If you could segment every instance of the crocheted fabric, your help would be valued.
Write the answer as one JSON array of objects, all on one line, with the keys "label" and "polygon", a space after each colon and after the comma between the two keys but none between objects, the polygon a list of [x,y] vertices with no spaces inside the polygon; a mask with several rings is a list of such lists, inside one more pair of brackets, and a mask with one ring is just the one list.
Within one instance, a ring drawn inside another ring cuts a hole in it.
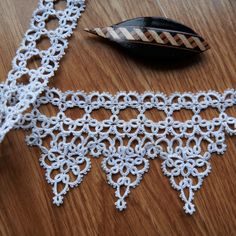
[{"label": "crocheted fabric", "polygon": [[[14,125],[20,118],[21,114],[28,108],[30,104],[34,102],[39,94],[43,91],[49,80],[58,68],[60,59],[62,58],[68,45],[68,41],[67,38],[72,35],[72,30],[76,27],[78,19],[84,9],[84,0],[66,0],[67,5],[64,10],[56,10],[54,9],[56,1],[50,0],[39,0],[38,8],[34,12],[31,20],[30,27],[25,34],[20,46],[16,52],[16,55],[12,62],[12,69],[9,73],[6,81],[4,84],[0,84],[0,142],[2,141],[5,135]],[[45,38],[50,40],[50,47],[45,50],[40,50],[38,47],[38,42]],[[52,30],[47,28],[47,23],[53,19],[58,21],[58,27]],[[33,60],[38,60],[40,65],[36,68],[29,68],[29,62]],[[27,78],[28,82],[27,84],[22,83],[22,78]]]},{"label": "crocheted fabric", "polygon": [[[34,145],[40,147],[42,154],[40,160],[41,165],[46,171],[46,179],[53,187],[54,198],[53,202],[59,206],[63,201],[63,197],[69,189],[78,186],[91,167],[90,155],[95,158],[103,157],[102,167],[106,174],[108,183],[116,189],[115,194],[118,199],[115,204],[118,209],[122,210],[126,208],[126,198],[130,192],[131,188],[135,188],[140,182],[144,173],[148,171],[150,159],[160,158],[162,162],[161,167],[164,174],[168,177],[173,188],[180,192],[180,196],[184,204],[184,209],[186,213],[192,214],[195,210],[193,202],[194,192],[200,188],[204,179],[209,173],[211,169],[210,158],[212,153],[223,154],[226,149],[225,134],[236,135],[236,119],[226,114],[226,108],[236,105],[236,90],[228,90],[221,94],[213,91],[196,93],[175,93],[168,97],[164,94],[148,92],[141,94],[134,92],[120,92],[113,96],[111,94],[94,92],[89,94],[80,91],[74,92],[70,91],[63,93],[56,89],[46,88],[44,95],[40,96],[33,105],[32,112],[24,115],[17,127],[31,130],[31,134],[26,138],[28,145]],[[173,118],[173,113],[184,109],[191,110],[193,114],[192,119],[182,122]],[[50,104],[59,109],[58,115],[49,118],[40,111],[40,105]],[[136,109],[139,113],[136,118],[126,121],[120,118],[120,112],[129,108]],[[217,109],[218,114],[212,121],[201,118],[201,112],[209,107]],[[165,113],[163,120],[155,121],[146,118],[146,112],[154,109]],[[93,117],[93,112],[100,109],[107,109],[111,114],[109,118],[99,121]],[[75,108],[83,110],[84,115],[80,118],[74,120],[66,116],[67,111]],[[45,146],[44,140],[51,140],[49,147]],[[62,190],[58,189],[59,184],[63,186]]]}]

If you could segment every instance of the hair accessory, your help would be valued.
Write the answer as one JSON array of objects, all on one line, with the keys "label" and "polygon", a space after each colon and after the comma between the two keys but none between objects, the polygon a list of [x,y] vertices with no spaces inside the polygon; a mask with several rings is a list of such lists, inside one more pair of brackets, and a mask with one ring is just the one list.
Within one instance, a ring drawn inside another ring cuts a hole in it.
[{"label": "hair accessory", "polygon": [[166,18],[156,17],[140,17],[128,20],[127,20],[109,27],[88,29],[84,30],[88,32],[94,34],[98,36],[118,43],[124,47],[138,51],[139,50],[143,51],[148,50],[147,54],[161,53],[166,54],[170,54],[174,56],[183,55],[191,55],[203,52],[210,48],[207,42],[200,36],[194,31],[190,28],[182,24],[172,20]]}]

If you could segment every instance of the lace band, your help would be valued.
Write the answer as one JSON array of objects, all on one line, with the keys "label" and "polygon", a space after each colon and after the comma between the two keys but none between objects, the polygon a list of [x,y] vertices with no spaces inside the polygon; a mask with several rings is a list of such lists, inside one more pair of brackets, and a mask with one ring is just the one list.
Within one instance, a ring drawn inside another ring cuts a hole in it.
[{"label": "lace band", "polygon": [[[236,119],[227,114],[227,108],[236,105],[236,90],[228,90],[221,94],[213,91],[195,93],[175,93],[170,96],[160,93],[147,92],[141,95],[135,92],[120,92],[113,96],[111,94],[94,92],[89,94],[80,91],[74,92],[70,91],[63,93],[56,89],[46,88],[44,95],[40,96],[34,104],[32,112],[24,115],[17,127],[31,130],[31,134],[26,139],[28,144],[38,146],[42,153],[40,160],[41,165],[46,171],[46,179],[53,187],[54,198],[53,202],[59,206],[63,201],[63,197],[69,189],[78,186],[91,167],[90,155],[95,158],[103,157],[102,167],[106,174],[108,183],[116,190],[115,194],[117,198],[116,206],[120,211],[126,208],[126,199],[131,189],[136,187],[142,179],[143,175],[149,168],[149,160],[157,158],[162,158],[161,168],[164,174],[168,177],[173,188],[180,192],[180,196],[184,204],[184,209],[186,213],[192,214],[195,210],[193,202],[194,192],[200,188],[204,179],[209,173],[211,169],[210,158],[212,153],[222,154],[226,151],[225,134],[236,135]],[[48,117],[40,111],[40,106],[50,104],[58,108],[57,116]],[[193,118],[184,122],[173,118],[174,113],[185,109],[190,110]],[[121,112],[130,108],[134,109],[139,113],[135,118],[127,121],[120,118]],[[200,113],[209,108],[215,108],[219,114],[211,120],[203,119]],[[152,120],[146,117],[146,112],[156,110],[164,113],[163,120]],[[105,108],[111,115],[100,121],[94,118],[94,112]],[[69,109],[82,109],[81,118],[71,119],[66,114]],[[50,145],[46,147],[44,140],[50,140]],[[59,185],[64,187],[59,191]]]},{"label": "lace band", "polygon": [[[39,94],[43,91],[49,80],[58,68],[60,59],[62,58],[68,45],[68,37],[72,35],[72,30],[76,27],[77,21],[85,7],[84,0],[66,0],[67,5],[65,10],[55,10],[54,8],[55,4],[53,0],[39,0],[38,8],[34,12],[31,20],[30,27],[25,34],[20,46],[17,51],[15,57],[12,62],[12,69],[9,73],[5,84],[0,84],[0,142],[2,141],[5,135],[14,125],[20,118],[22,113],[34,102]],[[45,50],[40,50],[37,43],[44,38],[48,39],[50,42],[50,47]],[[52,30],[47,28],[47,24],[51,19],[55,19],[58,23],[58,27]],[[29,62],[36,60],[40,63],[37,68],[29,68]],[[22,83],[22,78],[24,78],[27,77],[27,84]]]}]

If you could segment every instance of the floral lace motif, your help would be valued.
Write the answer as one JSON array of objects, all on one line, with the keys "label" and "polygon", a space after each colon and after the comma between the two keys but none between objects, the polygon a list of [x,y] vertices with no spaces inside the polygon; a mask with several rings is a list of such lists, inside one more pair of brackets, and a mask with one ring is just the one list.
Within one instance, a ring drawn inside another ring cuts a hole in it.
[{"label": "floral lace motif", "polygon": [[[30,27],[25,34],[22,42],[16,53],[16,55],[12,62],[12,69],[9,73],[6,81],[4,84],[0,84],[0,142],[2,141],[5,135],[14,125],[20,118],[22,113],[34,102],[39,94],[43,91],[49,80],[58,68],[60,59],[62,58],[68,45],[68,37],[72,35],[72,30],[76,27],[78,19],[84,9],[84,0],[66,0],[67,7],[63,10],[54,10],[55,0],[39,0],[38,8],[34,12],[31,21]],[[45,50],[40,50],[38,47],[38,42],[44,38],[47,38],[50,42],[50,47]],[[47,24],[50,19],[54,19],[58,21],[58,28],[51,30],[47,28]],[[38,68],[29,68],[29,62],[36,59],[41,62]],[[27,78],[28,82],[26,84],[22,83],[22,78]]]},{"label": "floral lace motif", "polygon": [[[184,203],[184,209],[186,213],[192,214],[195,210],[193,202],[194,192],[200,188],[204,179],[209,173],[211,169],[210,158],[212,153],[222,154],[226,151],[225,135],[236,135],[236,119],[226,113],[227,108],[236,105],[236,90],[228,90],[221,94],[213,91],[195,93],[175,93],[170,96],[160,93],[147,92],[140,94],[133,92],[120,92],[115,95],[95,92],[88,94],[80,91],[74,92],[70,91],[63,93],[56,89],[46,88],[45,93],[37,99],[33,106],[32,112],[25,114],[17,125],[17,128],[31,129],[31,133],[26,139],[28,144],[38,146],[42,153],[40,160],[41,165],[46,171],[46,179],[53,187],[54,198],[53,202],[59,206],[63,201],[63,197],[69,189],[78,186],[91,167],[90,156],[96,158],[103,157],[102,167],[107,175],[108,183],[117,190],[115,194],[117,198],[116,206],[120,211],[126,208],[126,199],[131,189],[136,187],[142,179],[144,173],[148,171],[150,159],[160,158],[162,162],[161,167],[164,174],[168,177],[173,188],[180,192],[180,197]],[[51,104],[59,109],[58,115],[52,117],[48,117],[39,111],[40,105]],[[191,119],[184,122],[173,118],[175,112],[185,110],[190,110],[193,114]],[[139,114],[133,119],[126,121],[120,118],[121,110],[136,109]],[[104,108],[111,113],[109,118],[99,121],[93,117],[93,112]],[[156,121],[148,119],[146,113],[150,110],[155,110],[165,113],[165,118]],[[66,116],[66,112],[70,109],[79,109],[85,113],[82,117],[74,120]],[[201,112],[209,108],[213,108],[218,111],[218,115],[211,120],[204,119]],[[49,147],[44,144],[47,139],[51,139]],[[59,185],[64,187],[59,191]]]}]

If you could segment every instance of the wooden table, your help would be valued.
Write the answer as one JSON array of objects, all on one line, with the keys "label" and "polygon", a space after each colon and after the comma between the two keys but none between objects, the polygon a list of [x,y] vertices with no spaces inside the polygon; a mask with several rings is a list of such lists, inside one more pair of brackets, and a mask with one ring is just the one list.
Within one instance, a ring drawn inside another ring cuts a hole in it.
[{"label": "wooden table", "polygon": [[[161,91],[169,94],[175,91],[183,91],[216,90],[221,92],[228,88],[236,88],[235,70],[236,66],[236,1],[232,0],[175,0],[87,0],[87,8],[79,22],[79,27],[71,38],[69,48],[54,79],[49,84],[63,90],[107,91],[112,92],[127,90],[136,90],[140,92],[147,90]],[[86,177],[81,186],[69,192],[62,207],[57,207],[51,203],[52,194],[51,187],[45,182],[44,171],[40,167],[38,161],[40,154],[39,149],[27,147],[24,141],[25,133],[21,131],[11,131],[0,146],[0,229],[1,235],[139,235],[236,235],[236,137],[227,137],[228,149],[222,158],[214,154],[211,160],[212,172],[205,180],[201,189],[195,194],[195,203],[198,211],[192,216],[186,215],[182,209],[183,204],[178,197],[178,193],[171,188],[168,179],[162,175],[159,160],[152,161],[149,173],[145,175],[140,186],[133,190],[128,199],[128,209],[123,212],[118,212],[113,205],[115,200],[114,191],[106,182],[106,176],[102,171],[100,165],[101,160],[92,160],[92,170]],[[128,18],[140,16],[159,16],[175,19],[193,28],[207,39],[212,48],[199,60],[193,63],[182,63],[165,65],[158,63],[148,64],[138,61],[110,45],[94,39],[81,30],[85,27],[106,26]],[[1,80],[5,79],[11,67],[11,61],[24,33],[28,26],[31,15],[37,4],[37,0],[5,0],[0,2],[0,70]],[[217,115],[213,109],[209,109],[204,115],[209,119]],[[185,120],[189,118],[189,113],[181,112],[177,118]],[[125,113],[124,117],[129,118],[134,114],[133,110]],[[236,116],[236,106],[229,111],[232,115]],[[102,118],[106,115],[104,111],[97,115]],[[49,108],[45,108],[46,113],[52,112]]]}]

